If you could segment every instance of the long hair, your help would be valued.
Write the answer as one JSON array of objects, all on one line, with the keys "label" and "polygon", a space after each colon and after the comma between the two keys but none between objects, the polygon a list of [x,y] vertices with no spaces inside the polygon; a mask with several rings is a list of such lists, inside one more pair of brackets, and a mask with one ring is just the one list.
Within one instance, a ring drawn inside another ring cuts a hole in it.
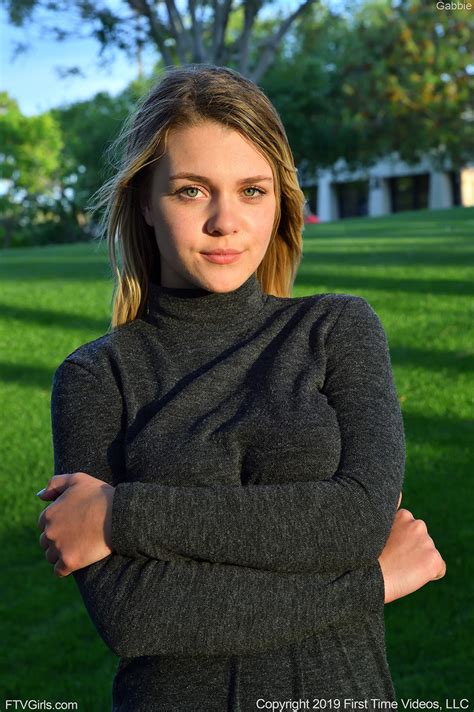
[{"label": "long hair", "polygon": [[[138,103],[136,110],[124,124],[118,137],[111,147],[111,152],[122,153],[116,172],[96,193],[92,210],[103,209],[99,239],[105,236],[108,244],[108,254],[115,282],[112,312],[111,330],[142,316],[146,309],[150,280],[160,282],[160,257],[153,230],[144,220],[140,199],[148,191],[153,167],[166,150],[170,130],[195,126],[206,120],[212,120],[237,131],[252,142],[256,148],[267,160],[272,168],[277,206],[271,239],[264,257],[256,271],[263,293],[289,297],[302,255],[302,242],[304,194],[299,186],[293,157],[281,119],[270,101],[257,85],[234,70],[220,66],[199,64],[167,68],[159,80]],[[121,267],[117,258],[117,248],[121,259]]]}]

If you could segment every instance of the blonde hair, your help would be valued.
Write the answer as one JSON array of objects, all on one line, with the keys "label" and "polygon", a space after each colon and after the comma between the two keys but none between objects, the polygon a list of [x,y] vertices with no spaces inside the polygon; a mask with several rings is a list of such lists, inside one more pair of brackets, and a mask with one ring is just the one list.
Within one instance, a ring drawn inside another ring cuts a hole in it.
[{"label": "blonde hair", "polygon": [[[153,167],[166,150],[170,130],[194,126],[206,120],[214,121],[239,132],[253,143],[272,166],[277,207],[271,239],[265,255],[256,272],[263,292],[279,296],[289,296],[302,255],[303,210],[305,198],[299,186],[293,157],[283,125],[274,107],[259,87],[236,71],[226,67],[199,64],[169,68],[138,105],[136,110],[124,124],[118,137],[111,147],[111,152],[117,152],[124,143],[125,149],[115,175],[102,186],[94,197],[93,211],[103,209],[100,238],[105,235],[108,243],[108,255],[115,281],[112,312],[111,330],[140,317],[145,313],[150,281],[160,282],[160,257],[153,230],[144,220],[140,200],[148,189]],[[117,264],[117,245],[120,251],[122,267]]]}]

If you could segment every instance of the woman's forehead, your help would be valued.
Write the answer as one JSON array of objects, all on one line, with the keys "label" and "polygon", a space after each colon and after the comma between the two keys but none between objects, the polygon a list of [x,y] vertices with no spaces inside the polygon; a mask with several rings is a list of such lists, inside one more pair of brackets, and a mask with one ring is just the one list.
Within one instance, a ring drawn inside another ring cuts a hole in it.
[{"label": "woman's forehead", "polygon": [[266,180],[269,184],[273,179],[272,169],[268,160],[250,140],[237,131],[221,125],[210,123],[191,127],[177,129],[169,133],[166,148],[156,166],[157,171],[168,180],[214,178],[221,176],[231,176],[237,181],[244,182],[250,178],[256,180]]}]

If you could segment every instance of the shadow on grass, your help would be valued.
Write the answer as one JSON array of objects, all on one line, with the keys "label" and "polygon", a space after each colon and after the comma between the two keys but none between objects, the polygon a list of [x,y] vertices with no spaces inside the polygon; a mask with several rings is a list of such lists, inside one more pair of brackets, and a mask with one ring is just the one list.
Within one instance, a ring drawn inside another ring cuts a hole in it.
[{"label": "shadow on grass", "polygon": [[345,218],[344,220],[305,226],[304,233],[304,239],[328,240],[347,237],[352,238],[376,237],[385,238],[429,239],[433,238],[438,240],[442,237],[463,237],[468,238],[472,231],[471,221],[474,221],[474,207],[457,207],[452,209],[440,210],[406,211],[386,216],[368,218],[364,217]]},{"label": "shadow on grass", "polygon": [[459,448],[469,447],[474,437],[474,419],[462,419],[458,417],[446,417],[426,416],[410,411],[409,406],[403,408],[403,418],[406,437],[410,440],[410,445],[431,445],[435,447],[443,445],[448,446],[455,446],[457,450],[456,455],[467,467],[468,463]]},{"label": "shadow on grass", "polygon": [[[39,543],[40,533],[36,525],[39,514],[46,507],[38,507],[37,513],[23,526],[10,527],[2,540],[10,542],[8,560],[2,567],[3,579],[0,613],[2,618],[2,641],[5,651],[2,668],[2,699],[47,700],[53,705],[54,701],[78,702],[77,710],[96,712],[111,709],[112,682],[118,659],[100,638],[86,611],[72,575],[64,578],[54,577],[52,565],[47,562]],[[51,667],[53,659],[61,668],[61,674],[53,674]],[[36,483],[36,491],[46,483]]]},{"label": "shadow on grass", "polygon": [[10,363],[4,361],[0,363],[0,382],[16,384],[22,386],[33,387],[37,387],[43,390],[49,390],[51,389],[54,372],[55,369],[39,366],[26,365],[17,363]]},{"label": "shadow on grass", "polygon": [[422,370],[437,371],[449,370],[458,374],[474,370],[474,354],[467,352],[462,352],[427,349],[398,346],[390,346],[390,352],[392,363],[398,365],[406,367],[417,367]]},{"label": "shadow on grass", "polygon": [[75,257],[68,259],[57,259],[50,257],[39,260],[29,259],[25,252],[25,260],[15,262],[8,260],[0,265],[0,281],[17,281],[34,282],[41,281],[82,282],[110,281],[111,279],[109,267],[103,256],[99,255],[95,258]]},{"label": "shadow on grass", "polygon": [[[350,294],[364,293],[368,290],[377,290],[400,293],[404,292],[425,294],[469,296],[474,294],[474,282],[467,280],[433,279],[410,279],[398,277],[381,277],[366,275],[358,277],[342,273],[336,274],[317,273],[318,267],[324,268],[324,264],[314,264],[314,271],[310,271],[305,265],[298,271],[298,281],[294,286],[308,294],[322,293],[319,284],[324,284],[324,289],[334,290],[339,293]],[[348,266],[346,260],[344,266]]]},{"label": "shadow on grass", "polygon": [[304,230],[304,239],[340,239],[347,238],[362,239],[366,238],[371,239],[385,239],[389,238],[407,240],[435,240],[455,238],[467,238],[468,227],[464,221],[458,225],[445,225],[441,222],[434,221],[423,225],[414,225],[412,221],[405,223],[385,221],[377,222],[375,218],[373,223],[367,223],[365,217],[359,225],[353,223],[349,224],[347,220],[337,223],[323,223]]},{"label": "shadow on grass", "polygon": [[429,253],[407,249],[403,250],[372,250],[368,244],[363,250],[357,250],[351,247],[346,250],[329,251],[315,248],[314,252],[307,252],[303,255],[300,270],[314,263],[315,266],[336,265],[348,265],[368,267],[378,267],[376,266],[395,268],[399,266],[404,267],[413,265],[425,267],[465,267],[470,261],[472,254],[469,250],[453,252],[445,248],[441,249],[432,246]]},{"label": "shadow on grass", "polygon": [[29,324],[51,328],[78,330],[83,329],[88,329],[99,332],[100,335],[106,332],[109,326],[109,322],[104,318],[99,318],[90,316],[80,315],[74,313],[62,312],[42,308],[24,307],[14,305],[0,304],[0,311],[3,318],[18,320]]}]

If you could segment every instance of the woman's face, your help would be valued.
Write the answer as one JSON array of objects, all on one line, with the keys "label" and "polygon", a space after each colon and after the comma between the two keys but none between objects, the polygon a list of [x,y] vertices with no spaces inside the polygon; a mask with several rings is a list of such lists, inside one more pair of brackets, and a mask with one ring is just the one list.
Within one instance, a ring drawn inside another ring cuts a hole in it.
[{"label": "woman's face", "polygon": [[[143,214],[148,225],[153,226],[161,260],[160,282],[163,286],[185,288],[200,287],[213,292],[227,292],[238,288],[257,268],[265,255],[271,236],[276,208],[276,201],[271,166],[252,144],[236,131],[215,122],[207,121],[197,126],[174,130],[169,133],[167,150],[154,168],[148,200],[143,206]],[[234,250],[240,253],[233,261],[224,262],[222,258],[211,258],[205,254],[216,250]]]}]

